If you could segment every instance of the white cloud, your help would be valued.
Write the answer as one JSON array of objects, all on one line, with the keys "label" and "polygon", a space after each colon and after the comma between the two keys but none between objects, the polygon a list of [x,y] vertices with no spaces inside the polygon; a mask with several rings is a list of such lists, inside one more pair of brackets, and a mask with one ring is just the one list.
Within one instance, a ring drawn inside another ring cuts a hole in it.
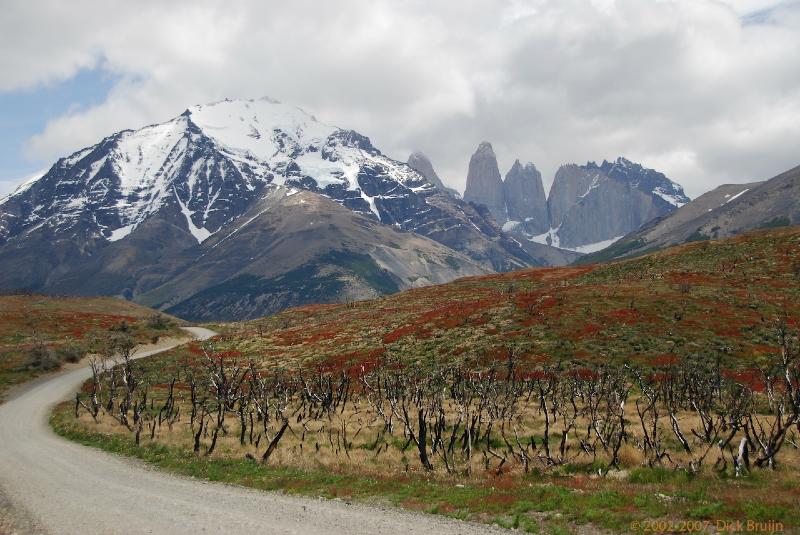
[{"label": "white cloud", "polygon": [[192,104],[228,97],[272,96],[302,106],[326,121],[368,134],[379,148],[401,160],[414,148],[427,152],[445,181],[462,188],[469,156],[481,139],[493,141],[503,173],[516,158],[535,161],[548,182],[561,163],[627,156],[668,173],[694,196],[719,183],[767,178],[799,163],[796,139],[800,139],[800,55],[788,51],[800,50],[800,3],[757,0],[529,0],[443,2],[354,0],[345,2],[227,2],[206,0],[176,5],[157,2],[52,2],[46,5],[10,1],[0,22],[0,90],[11,90],[66,79],[82,68],[101,66],[121,79],[103,104],[57,117],[27,144],[32,157],[54,159],[118,130],[166,120]]}]

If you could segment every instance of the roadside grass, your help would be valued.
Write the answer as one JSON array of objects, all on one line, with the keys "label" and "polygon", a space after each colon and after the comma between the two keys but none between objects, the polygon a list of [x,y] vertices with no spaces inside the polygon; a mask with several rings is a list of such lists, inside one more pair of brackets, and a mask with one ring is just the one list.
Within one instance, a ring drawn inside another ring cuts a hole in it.
[{"label": "roadside grass", "polygon": [[718,521],[751,520],[758,522],[781,522],[786,533],[800,532],[800,511],[796,506],[800,494],[796,470],[755,474],[743,478],[730,478],[707,474],[695,477],[681,471],[642,467],[610,477],[598,477],[594,466],[570,466],[545,473],[535,471],[525,476],[497,475],[493,472],[463,476],[432,475],[413,470],[403,474],[391,473],[384,477],[343,469],[317,469],[263,464],[238,456],[197,456],[184,447],[144,439],[139,447],[131,434],[96,432],[82,420],[75,420],[73,403],[65,402],[54,411],[50,423],[58,435],[84,445],[139,459],[169,472],[201,479],[296,495],[387,505],[465,520],[492,524],[529,533],[572,533],[585,531],[640,532],[635,523],[663,519],[676,523],[695,520],[705,522],[709,528]]}]

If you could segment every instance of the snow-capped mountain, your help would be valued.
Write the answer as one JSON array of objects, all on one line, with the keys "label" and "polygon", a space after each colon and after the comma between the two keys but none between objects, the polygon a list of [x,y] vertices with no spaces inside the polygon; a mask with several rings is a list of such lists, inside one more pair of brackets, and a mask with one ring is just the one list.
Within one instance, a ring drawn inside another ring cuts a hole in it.
[{"label": "snow-capped mountain", "polygon": [[[513,238],[503,234],[486,212],[441,191],[408,165],[386,157],[359,133],[324,124],[303,110],[267,98],[256,100],[228,100],[193,107],[165,123],[119,132],[56,162],[44,175],[25,184],[0,201],[0,287],[76,293],[121,293],[132,298],[151,292],[208,256],[208,250],[230,237],[245,216],[258,218],[251,210],[278,191],[288,195],[300,190],[331,199],[357,217],[350,224],[366,220],[425,236],[446,247],[439,252],[470,263],[468,271],[513,269],[537,263]],[[157,304],[175,303],[168,291]],[[450,276],[462,275],[465,270],[453,268]],[[360,244],[341,244],[356,252]],[[97,263],[100,257],[109,260],[104,266]],[[408,275],[405,285],[417,275]],[[295,246],[303,249],[302,239]]]},{"label": "snow-capped mountain", "polygon": [[[242,212],[248,201],[258,197],[264,186],[289,184],[327,194],[355,211],[391,219],[386,197],[376,190],[370,171],[402,190],[421,192],[433,189],[426,181],[403,165],[383,156],[361,135],[323,124],[302,110],[267,99],[254,101],[226,101],[193,107],[168,122],[132,131],[123,131],[57,162],[46,175],[21,187],[11,198],[21,197],[33,188],[53,192],[52,198],[29,208],[16,226],[43,224],[64,231],[77,223],[87,210],[96,215],[98,235],[110,241],[122,239],[150,216],[171,202],[177,203],[186,218],[188,227],[200,243]],[[389,200],[405,192],[395,191]]]}]

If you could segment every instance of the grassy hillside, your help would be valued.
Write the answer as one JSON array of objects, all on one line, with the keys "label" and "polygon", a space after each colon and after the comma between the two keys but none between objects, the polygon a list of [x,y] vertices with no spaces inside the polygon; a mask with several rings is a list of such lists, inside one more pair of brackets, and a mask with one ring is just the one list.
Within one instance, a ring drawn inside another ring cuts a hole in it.
[{"label": "grassy hillside", "polygon": [[233,325],[220,346],[281,368],[353,367],[382,356],[396,356],[408,364],[433,367],[470,357],[489,360],[505,357],[509,350],[516,354],[520,365],[535,367],[544,362],[570,361],[619,362],[659,365],[686,354],[721,358],[727,366],[750,366],[775,348],[774,318],[783,317],[796,328],[800,312],[800,230],[796,228],[758,232],[728,240],[689,244],[645,257],[611,264],[528,270],[489,276],[462,279],[450,284],[406,291],[383,299],[350,304],[300,307],[262,320]]},{"label": "grassy hillside", "polygon": [[120,299],[97,297],[65,297],[30,295],[0,295],[0,398],[9,387],[49,370],[59,367],[62,363],[79,360],[89,351],[98,350],[107,339],[114,334],[127,333],[140,343],[150,343],[154,338],[177,333],[177,322],[172,318],[161,316],[159,320],[156,311]]}]

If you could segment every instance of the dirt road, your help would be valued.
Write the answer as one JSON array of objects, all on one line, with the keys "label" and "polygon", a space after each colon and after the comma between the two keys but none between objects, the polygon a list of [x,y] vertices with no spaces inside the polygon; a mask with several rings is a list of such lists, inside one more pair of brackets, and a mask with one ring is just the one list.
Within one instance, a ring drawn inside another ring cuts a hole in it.
[{"label": "dirt road", "polygon": [[[433,516],[334,501],[297,498],[175,476],[155,470],[142,463],[69,442],[55,435],[47,423],[52,405],[72,396],[82,382],[91,375],[88,368],[78,368],[34,385],[0,407],[0,502],[8,502],[20,532],[64,534],[118,534],[145,533],[174,535],[203,533],[316,534],[462,534],[504,532],[498,529]],[[197,338],[208,338],[215,333],[203,328],[186,328]],[[163,347],[140,353],[138,358],[169,349]]]}]

